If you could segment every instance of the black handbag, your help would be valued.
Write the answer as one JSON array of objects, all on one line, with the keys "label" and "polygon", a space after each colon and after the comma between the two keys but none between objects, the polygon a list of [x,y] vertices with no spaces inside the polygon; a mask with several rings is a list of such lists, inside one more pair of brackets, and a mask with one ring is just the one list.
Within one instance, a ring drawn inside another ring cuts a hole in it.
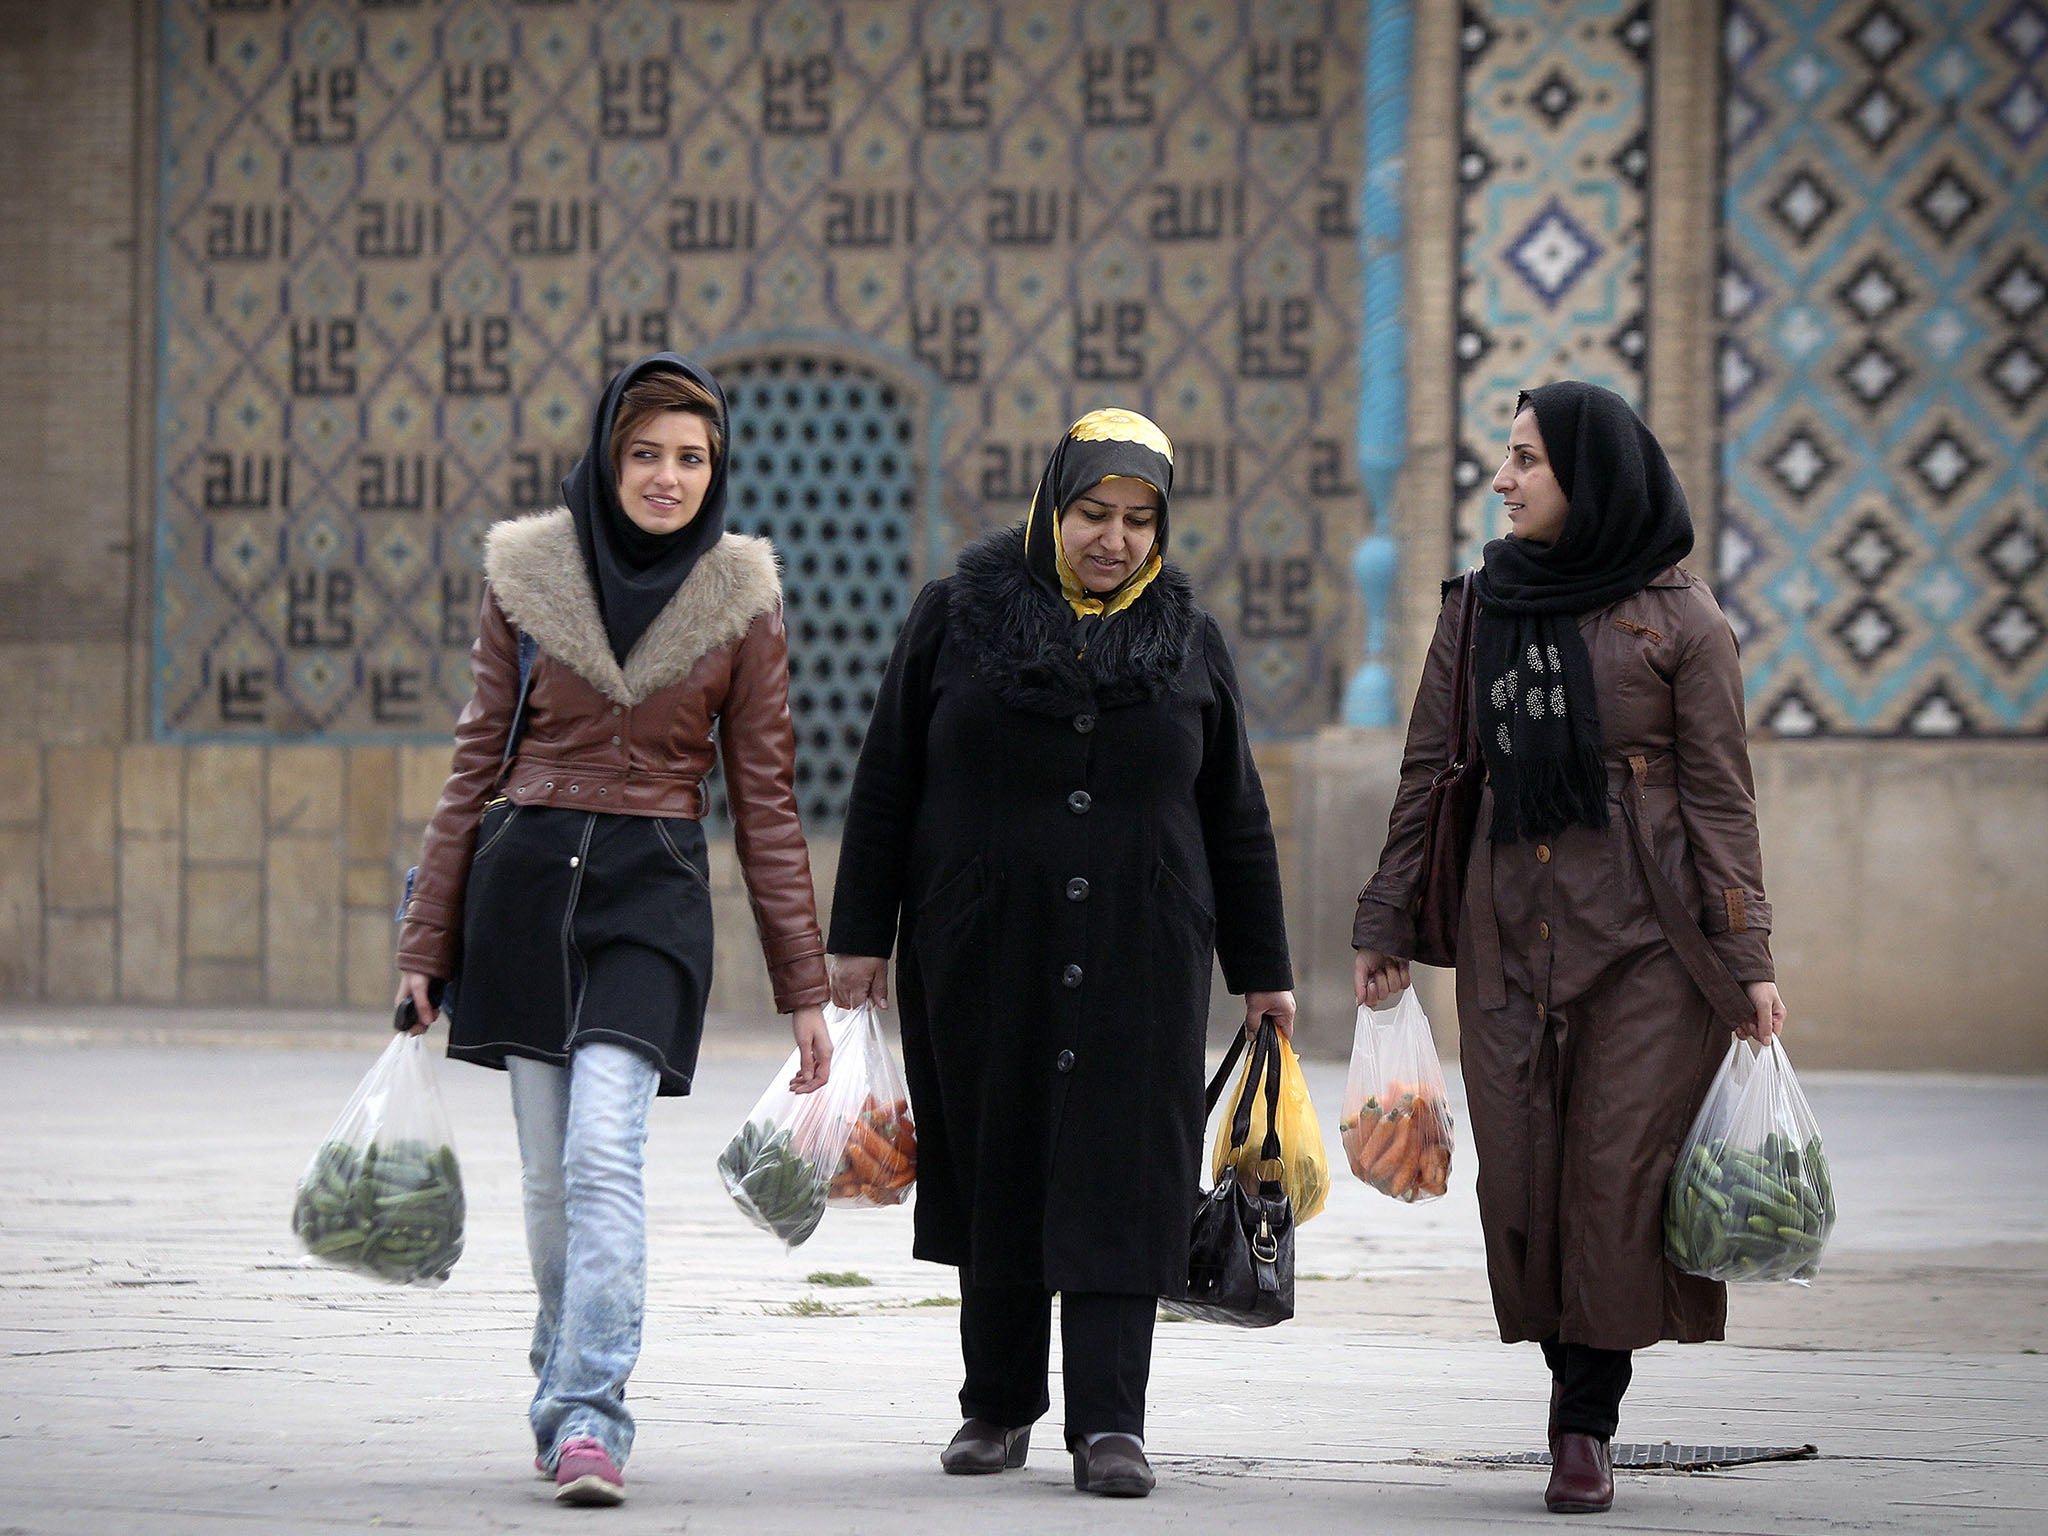
[{"label": "black handbag", "polygon": [[[1247,1191],[1235,1170],[1235,1152],[1249,1140],[1253,1098],[1263,1087],[1268,1117],[1260,1171],[1279,1171],[1281,1148],[1276,1127],[1281,1061],[1278,1028],[1269,1018],[1262,1023],[1252,1049],[1252,1064],[1232,1122],[1229,1165],[1214,1187],[1197,1195],[1191,1227],[1189,1273],[1185,1297],[1166,1299],[1168,1309],[1195,1319],[1245,1327],[1267,1327],[1294,1316],[1294,1212],[1281,1182],[1261,1177],[1254,1192]],[[1233,1046],[1207,1088],[1206,1101],[1212,1111],[1246,1043],[1239,1030]]]}]

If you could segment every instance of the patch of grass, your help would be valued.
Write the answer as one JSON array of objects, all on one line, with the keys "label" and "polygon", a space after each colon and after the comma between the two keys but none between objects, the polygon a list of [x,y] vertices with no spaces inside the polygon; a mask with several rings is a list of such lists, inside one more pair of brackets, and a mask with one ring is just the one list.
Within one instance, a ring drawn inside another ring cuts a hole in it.
[{"label": "patch of grass", "polygon": [[769,1309],[769,1315],[778,1315],[800,1317],[846,1316],[841,1308],[813,1297],[806,1296],[791,1303],[786,1307],[778,1309]]},{"label": "patch of grass", "polygon": [[874,1285],[873,1281],[859,1272],[850,1270],[841,1272],[821,1271],[812,1272],[806,1277],[807,1283],[818,1286],[836,1288],[868,1287]]},{"label": "patch of grass", "polygon": [[918,1300],[909,1305],[916,1308],[934,1308],[957,1307],[961,1304],[959,1298],[947,1296],[935,1296]]},{"label": "patch of grass", "polygon": [[1157,1314],[1157,1321],[1161,1323],[1183,1323],[1190,1320],[1185,1316],[1161,1307]]}]

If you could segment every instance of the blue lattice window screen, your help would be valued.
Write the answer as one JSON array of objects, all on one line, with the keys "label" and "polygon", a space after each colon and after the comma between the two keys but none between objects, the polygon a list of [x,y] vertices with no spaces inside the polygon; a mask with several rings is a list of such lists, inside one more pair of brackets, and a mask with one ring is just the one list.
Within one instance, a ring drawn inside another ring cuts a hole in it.
[{"label": "blue lattice window screen", "polygon": [[[897,633],[914,592],[912,564],[919,478],[913,405],[899,386],[858,363],[832,357],[782,354],[719,363],[718,375],[729,396],[733,436],[728,527],[772,539],[781,558],[790,653],[791,707],[796,737],[796,790],[806,829],[832,828],[843,821],[857,755]],[[727,820],[722,774],[709,785],[712,818]]]}]

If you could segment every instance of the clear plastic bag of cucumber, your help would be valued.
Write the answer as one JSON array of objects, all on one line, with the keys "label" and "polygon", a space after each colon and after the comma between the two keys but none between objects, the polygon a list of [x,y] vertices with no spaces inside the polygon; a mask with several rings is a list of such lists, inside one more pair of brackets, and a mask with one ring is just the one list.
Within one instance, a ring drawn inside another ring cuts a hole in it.
[{"label": "clear plastic bag of cucumber", "polygon": [[359,1085],[312,1158],[297,1187],[291,1224],[309,1258],[395,1284],[439,1286],[463,1252],[465,1203],[450,1121],[420,1035],[396,1034]]},{"label": "clear plastic bag of cucumber", "polygon": [[1733,1041],[1677,1159],[1665,1201],[1664,1231],[1666,1255],[1680,1269],[1718,1281],[1811,1281],[1836,1220],[1835,1196],[1818,1125],[1779,1039],[1759,1048],[1741,1039]]}]

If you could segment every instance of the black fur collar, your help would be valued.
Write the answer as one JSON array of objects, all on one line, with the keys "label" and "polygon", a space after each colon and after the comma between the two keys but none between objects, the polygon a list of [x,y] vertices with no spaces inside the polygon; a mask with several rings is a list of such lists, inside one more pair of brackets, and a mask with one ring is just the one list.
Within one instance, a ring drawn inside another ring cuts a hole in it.
[{"label": "black fur collar", "polygon": [[1185,666],[1201,620],[1189,580],[1177,566],[1166,563],[1143,596],[1128,609],[1101,624],[1084,659],[1072,654],[1072,615],[1037,586],[1025,565],[1021,526],[986,535],[961,551],[949,608],[948,632],[958,639],[977,677],[1008,705],[1044,714],[1066,716],[1088,708],[1133,703],[1169,692]]}]

